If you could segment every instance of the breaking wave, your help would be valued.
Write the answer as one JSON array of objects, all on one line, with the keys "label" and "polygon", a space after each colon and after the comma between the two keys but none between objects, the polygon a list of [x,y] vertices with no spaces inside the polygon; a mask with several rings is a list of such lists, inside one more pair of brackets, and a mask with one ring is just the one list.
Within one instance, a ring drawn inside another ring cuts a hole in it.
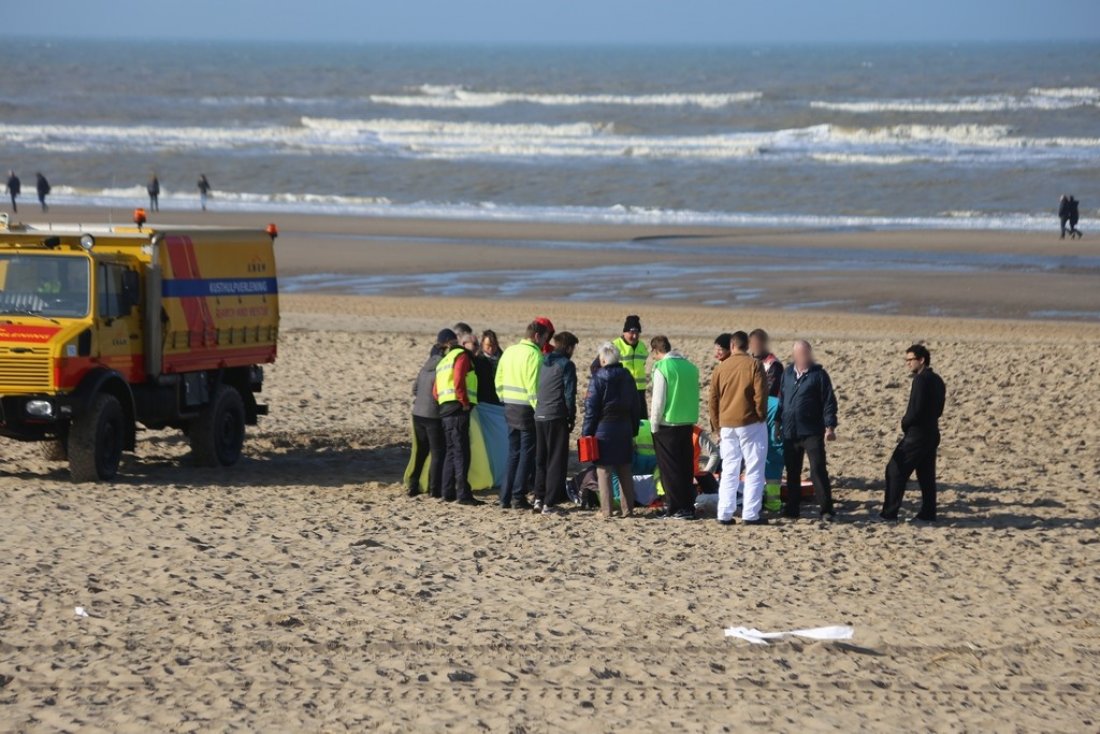
[{"label": "breaking wave", "polygon": [[442,108],[486,108],[512,104],[524,104],[550,106],[618,106],[719,108],[759,100],[764,95],[760,92],[752,91],[725,93],[662,93],[631,95],[609,94],[579,94],[485,91],[473,91],[460,86],[426,85],[419,86],[413,93],[397,95],[374,94],[368,97],[375,104],[405,107]]}]

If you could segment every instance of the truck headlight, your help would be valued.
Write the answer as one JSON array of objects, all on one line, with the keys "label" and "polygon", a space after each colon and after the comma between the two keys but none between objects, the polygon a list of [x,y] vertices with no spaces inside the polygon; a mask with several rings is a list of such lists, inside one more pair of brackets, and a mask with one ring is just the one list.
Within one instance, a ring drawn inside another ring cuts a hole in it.
[{"label": "truck headlight", "polygon": [[54,407],[52,402],[47,400],[28,400],[25,406],[25,410],[28,416],[39,418],[50,418],[54,416]]}]

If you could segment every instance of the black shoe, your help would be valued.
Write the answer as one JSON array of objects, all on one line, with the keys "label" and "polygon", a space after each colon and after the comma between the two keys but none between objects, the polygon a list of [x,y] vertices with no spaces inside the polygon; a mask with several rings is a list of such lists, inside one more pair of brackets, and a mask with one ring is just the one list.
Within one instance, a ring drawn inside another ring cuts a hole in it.
[{"label": "black shoe", "polygon": [[441,497],[442,501],[450,503],[450,502],[454,502],[456,501],[456,497],[452,495],[444,495]]},{"label": "black shoe", "polygon": [[407,495],[410,497],[415,497],[419,495],[420,491],[418,487],[407,487]]},{"label": "black shoe", "polygon": [[936,522],[935,518],[930,518],[919,514],[908,520],[912,524],[931,524]]},{"label": "black shoe", "polygon": [[457,500],[457,504],[461,505],[470,506],[477,506],[484,505],[484,502],[474,497],[466,497]]},{"label": "black shoe", "polygon": [[832,523],[835,519],[835,514],[832,512],[826,512],[819,515],[819,519],[821,522]]},{"label": "black shoe", "polygon": [[800,513],[791,513],[784,511],[781,516],[785,519],[792,520],[796,520],[800,519]]},{"label": "black shoe", "polygon": [[696,519],[695,511],[691,510],[682,510],[671,515],[671,519],[675,520],[679,520],[692,521]]},{"label": "black shoe", "polygon": [[732,518],[727,520],[718,520],[718,523],[723,526],[732,526],[736,524],[736,520]]},{"label": "black shoe", "polygon": [[887,523],[898,523],[898,516],[886,516],[880,513],[872,519],[876,522]]},{"label": "black shoe", "polygon": [[435,499],[442,499],[442,495],[441,492],[437,491],[430,491],[429,493],[430,497],[431,497]]},{"label": "black shoe", "polygon": [[744,520],[743,523],[747,526],[760,526],[769,525],[770,521],[765,517],[760,517],[754,520]]},{"label": "black shoe", "polygon": [[530,511],[534,509],[533,505],[525,499],[513,501],[512,506],[513,509]]}]

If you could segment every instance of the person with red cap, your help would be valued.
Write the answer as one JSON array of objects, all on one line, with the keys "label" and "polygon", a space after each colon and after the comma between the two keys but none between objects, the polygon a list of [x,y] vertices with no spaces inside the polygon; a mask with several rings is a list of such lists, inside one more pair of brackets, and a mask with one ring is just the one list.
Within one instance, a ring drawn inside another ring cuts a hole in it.
[{"label": "person with red cap", "polygon": [[555,348],[552,342],[552,340],[555,334],[555,327],[549,318],[541,316],[535,318],[534,322],[543,326],[547,329],[547,338],[546,342],[542,347],[542,354],[547,355],[553,352]]}]

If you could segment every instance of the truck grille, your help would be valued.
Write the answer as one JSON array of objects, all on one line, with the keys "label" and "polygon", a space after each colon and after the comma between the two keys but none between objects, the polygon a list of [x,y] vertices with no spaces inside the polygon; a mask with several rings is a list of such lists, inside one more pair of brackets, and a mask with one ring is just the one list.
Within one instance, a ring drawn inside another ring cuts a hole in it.
[{"label": "truck grille", "polygon": [[48,356],[17,357],[10,355],[0,354],[0,392],[27,391],[48,391],[51,387],[51,364]]}]

